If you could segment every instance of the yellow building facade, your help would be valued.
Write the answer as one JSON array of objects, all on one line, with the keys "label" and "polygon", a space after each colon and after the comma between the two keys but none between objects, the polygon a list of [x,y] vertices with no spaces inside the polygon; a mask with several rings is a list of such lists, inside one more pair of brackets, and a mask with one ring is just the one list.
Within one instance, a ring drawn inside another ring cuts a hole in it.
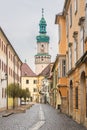
[{"label": "yellow building facade", "polygon": [[54,92],[54,96],[56,107],[57,108],[59,109],[61,105],[61,110],[63,113],[67,113],[67,92],[68,94],[67,84],[66,69],[66,52],[67,48],[66,37],[66,23],[65,18],[62,13],[58,13],[60,14],[57,14],[55,20],[55,24],[58,24],[59,32],[59,41],[58,43],[59,51],[54,64],[53,67],[53,80]]},{"label": "yellow building facade", "polygon": [[30,92],[30,101],[35,102],[37,102],[38,98],[38,90],[37,86],[38,82],[38,79],[36,75],[27,64],[28,63],[23,63],[21,67],[21,83],[22,89],[24,89],[28,88]]},{"label": "yellow building facade", "polygon": [[[65,26],[64,28],[64,24],[60,27],[63,28],[63,34],[65,34],[61,38],[63,41],[65,38],[65,42],[64,43],[66,47],[65,53],[66,65],[66,75],[67,81],[65,81],[67,85],[66,85],[68,89],[67,92],[67,107],[68,105],[67,111],[68,115],[72,117],[75,121],[84,125],[87,126],[87,1],[85,0],[65,0],[65,2],[62,14],[63,15],[59,15],[58,24],[61,24],[59,20],[62,17],[64,20]],[[59,46],[59,50],[61,49]],[[64,50],[63,48],[62,52]]]}]

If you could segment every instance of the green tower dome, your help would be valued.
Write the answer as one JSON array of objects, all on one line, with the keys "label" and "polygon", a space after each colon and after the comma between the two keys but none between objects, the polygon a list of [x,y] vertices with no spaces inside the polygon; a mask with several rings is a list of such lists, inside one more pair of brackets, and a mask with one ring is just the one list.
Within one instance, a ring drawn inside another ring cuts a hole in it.
[{"label": "green tower dome", "polygon": [[47,31],[46,33],[46,28],[47,24],[45,18],[44,17],[44,13],[43,15],[44,11],[42,8],[42,17],[39,24],[39,31],[40,35],[36,37],[38,43],[39,42],[48,42],[49,44],[49,36],[46,35]]},{"label": "green tower dome", "polygon": [[40,29],[39,33],[44,34],[46,33],[46,27],[47,25],[44,17],[42,17],[39,24]]}]

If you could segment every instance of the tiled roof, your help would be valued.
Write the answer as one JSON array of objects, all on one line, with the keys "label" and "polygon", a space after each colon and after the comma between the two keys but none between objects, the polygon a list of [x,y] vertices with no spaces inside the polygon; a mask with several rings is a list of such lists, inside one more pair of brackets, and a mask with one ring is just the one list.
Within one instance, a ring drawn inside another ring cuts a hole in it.
[{"label": "tiled roof", "polygon": [[26,63],[23,63],[21,69],[21,75],[23,76],[27,76],[32,77],[36,76],[36,75]]},{"label": "tiled roof", "polygon": [[42,71],[39,75],[44,76],[49,76],[50,72],[50,64],[43,70]]}]

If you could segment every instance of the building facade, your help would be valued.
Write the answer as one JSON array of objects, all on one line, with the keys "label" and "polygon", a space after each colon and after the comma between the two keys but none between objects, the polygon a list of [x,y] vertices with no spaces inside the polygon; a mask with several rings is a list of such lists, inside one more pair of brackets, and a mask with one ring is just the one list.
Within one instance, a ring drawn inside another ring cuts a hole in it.
[{"label": "building facade", "polygon": [[[59,30],[60,34],[59,38],[61,38],[60,42],[65,39],[65,42],[63,42],[64,46],[66,46],[66,47],[63,58],[65,60],[66,64],[66,71],[65,78],[67,78],[67,82],[65,81],[65,83],[68,89],[67,92],[67,105],[68,107],[67,114],[71,117],[76,121],[86,126],[87,126],[87,0],[65,0],[65,2],[62,14],[60,14],[56,17],[59,18],[56,20],[58,24],[62,26],[59,26]],[[64,19],[64,24],[61,24],[60,20],[61,18]],[[64,32],[61,36],[62,28],[65,33]],[[59,44],[59,46],[59,51],[61,48]],[[59,70],[61,70],[61,68],[62,67],[57,67],[60,68]],[[60,74],[62,72],[59,72],[59,76]],[[62,81],[60,81],[57,83],[61,82]],[[63,52],[63,47],[62,50]],[[64,83],[64,81],[62,82],[63,83]],[[62,84],[58,85],[59,86]]]},{"label": "building facade", "polygon": [[36,75],[26,63],[23,63],[21,67],[21,73],[22,71],[21,79],[21,83],[22,89],[24,89],[28,88],[30,92],[31,98],[30,96],[30,101],[37,102],[38,100],[38,94],[37,81],[37,76]]},{"label": "building facade", "polygon": [[[22,63],[16,52],[12,46],[10,42],[6,36],[4,32],[0,26],[0,109],[3,108],[8,109],[10,106],[11,108],[13,103],[11,97],[10,99],[6,93],[7,86],[11,83],[18,83],[20,86],[21,79],[20,81],[21,73],[21,65]],[[18,105],[18,99],[16,102],[16,105]]]},{"label": "building facade", "polygon": [[51,79],[50,81],[50,75],[52,63],[51,63],[38,75],[39,81],[38,79],[39,82],[37,83],[41,83],[37,86],[39,86],[39,92],[40,102],[43,103],[49,103],[50,105],[50,89],[51,83],[50,85],[51,81],[50,83]]},{"label": "building facade", "polygon": [[6,108],[7,104],[7,100],[6,95],[7,97],[6,92],[7,83],[6,80],[3,79],[5,79],[8,78],[4,76],[7,74],[6,68],[7,66],[7,56],[6,55],[7,51],[6,53],[8,43],[3,34],[1,28],[0,30],[0,110],[2,108]]},{"label": "building facade", "polygon": [[66,25],[65,18],[62,13],[58,13],[60,14],[57,14],[55,20],[55,24],[58,24],[59,31],[58,35],[59,33],[59,39],[58,43],[59,51],[55,61],[52,69],[53,75],[53,89],[52,87],[53,91],[52,89],[53,97],[53,104],[55,108],[56,106],[56,109],[60,109],[61,111],[61,112],[65,113],[69,112],[67,111],[68,109],[68,97],[67,92],[68,94],[67,84],[67,80],[68,80],[66,76],[66,52],[67,48],[66,39]]},{"label": "building facade", "polygon": [[37,54],[35,56],[35,73],[38,74],[43,70],[44,70],[44,69],[51,61],[51,56],[49,54],[49,36],[46,35],[47,31],[46,33],[46,28],[47,24],[45,18],[44,19],[43,8],[42,10],[42,17],[39,24],[39,32],[40,34],[36,37],[37,43]]}]

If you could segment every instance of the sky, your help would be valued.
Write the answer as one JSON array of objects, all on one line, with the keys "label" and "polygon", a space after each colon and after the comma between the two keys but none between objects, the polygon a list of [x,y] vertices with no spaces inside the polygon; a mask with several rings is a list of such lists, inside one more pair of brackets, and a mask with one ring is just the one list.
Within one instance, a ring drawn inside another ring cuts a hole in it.
[{"label": "sky", "polygon": [[47,35],[49,35],[50,39],[49,50],[49,54],[51,54],[51,61],[54,62],[57,54],[58,52],[58,25],[55,24],[55,15],[61,12],[62,12],[64,5],[65,0],[0,0],[0,25],[2,28],[4,32],[14,48],[18,55],[22,61],[23,62],[25,62],[25,58],[27,63],[28,64],[34,72],[35,68],[35,61],[34,57],[37,52],[36,36],[39,34],[39,23],[42,16],[42,7],[44,10],[44,17],[47,23]]}]

